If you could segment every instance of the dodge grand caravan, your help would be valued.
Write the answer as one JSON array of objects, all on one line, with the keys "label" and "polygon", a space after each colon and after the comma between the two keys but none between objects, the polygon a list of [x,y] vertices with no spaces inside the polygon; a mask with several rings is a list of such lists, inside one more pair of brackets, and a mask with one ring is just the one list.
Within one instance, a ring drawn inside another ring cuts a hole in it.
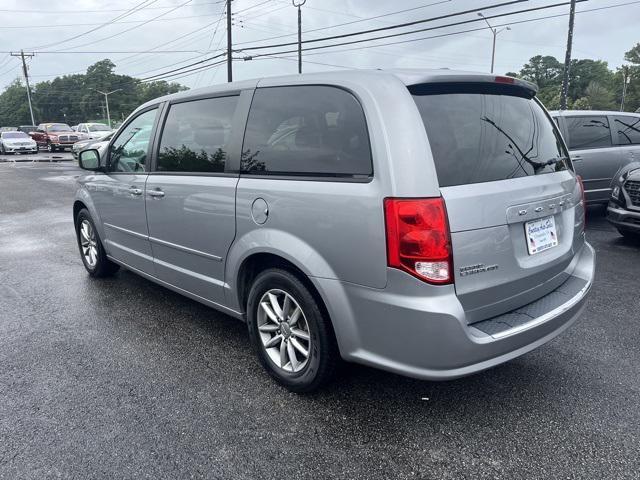
[{"label": "dodge grand caravan", "polygon": [[319,73],[232,83],[163,97],[142,105],[127,120],[103,152],[83,150],[78,161],[88,173],[79,179],[73,213],[82,261],[91,276],[103,277],[123,267],[166,287],[245,321],[261,364],[279,382],[297,393],[316,389],[329,378],[339,358],[422,379],[450,379],[481,371],[526,353],[559,335],[581,314],[594,274],[594,251],[584,240],[584,194],[556,125],[535,97],[535,86],[513,78],[464,72],[399,70]]}]

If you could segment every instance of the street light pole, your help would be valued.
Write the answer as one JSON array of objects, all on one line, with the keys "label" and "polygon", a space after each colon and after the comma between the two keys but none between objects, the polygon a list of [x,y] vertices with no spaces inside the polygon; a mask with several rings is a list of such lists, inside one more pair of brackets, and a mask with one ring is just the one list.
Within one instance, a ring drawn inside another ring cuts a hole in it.
[{"label": "street light pole", "polygon": [[624,106],[627,87],[629,84],[631,79],[629,73],[628,68],[625,66],[622,67],[623,75],[623,87],[621,103],[620,110],[621,112],[624,111]]},{"label": "street light pole", "polygon": [[91,89],[105,96],[105,100],[106,108],[108,123],[109,128],[111,128],[111,124],[109,106],[108,97],[109,95],[121,90],[123,89],[118,89],[108,92],[103,92],[96,89]]},{"label": "street light pole", "polygon": [[501,29],[497,29],[491,26],[491,25],[480,11],[477,15],[484,19],[487,24],[493,35],[492,51],[491,62],[491,73],[494,73],[495,57],[496,45],[497,35],[505,30],[512,30],[508,26]]},{"label": "street light pole", "polygon": [[292,0],[293,7],[297,7],[298,23],[298,74],[302,73],[302,27],[301,10],[301,6],[305,4],[306,0],[299,1],[296,4],[296,0]]}]

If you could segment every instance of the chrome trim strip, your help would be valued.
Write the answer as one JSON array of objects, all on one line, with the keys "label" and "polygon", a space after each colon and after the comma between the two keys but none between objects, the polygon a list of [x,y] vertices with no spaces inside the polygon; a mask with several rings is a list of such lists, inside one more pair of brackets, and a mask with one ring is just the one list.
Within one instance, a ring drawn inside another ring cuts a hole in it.
[{"label": "chrome trim strip", "polygon": [[602,188],[598,189],[585,189],[585,193],[594,192],[611,191],[611,188]]},{"label": "chrome trim strip", "polygon": [[244,315],[243,313],[212,301],[162,280],[139,269],[132,267],[124,262],[107,255],[109,259],[129,270],[141,276],[177,292],[181,293],[190,298],[211,307],[229,314],[239,319],[244,320]]},{"label": "chrome trim strip", "polygon": [[222,261],[222,257],[221,257],[184,246],[176,244],[154,237],[149,236],[148,239],[153,243],[155,243],[189,253],[197,255],[217,261]]},{"label": "chrome trim strip", "polygon": [[[584,297],[591,287],[593,282],[587,282],[585,286],[574,296],[570,300],[556,308],[528,322],[517,327],[490,335],[494,340],[502,339],[525,331],[540,325],[566,312],[582,301]],[[587,244],[584,246],[591,249],[593,254],[593,248]]]},{"label": "chrome trim strip", "polygon": [[143,234],[130,230],[110,224],[106,222],[102,224],[105,226],[121,232],[129,234],[135,237],[140,238],[147,240],[149,239],[148,235]]},{"label": "chrome trim strip", "polygon": [[196,278],[199,280],[215,285],[220,286],[224,286],[224,283],[211,277],[192,271],[158,259],[154,259],[153,263],[178,272],[182,274],[187,276]]},{"label": "chrome trim strip", "polygon": [[189,253],[197,255],[217,261],[222,261],[222,257],[204,252],[194,249],[166,241],[130,230],[110,224],[106,222],[102,224],[105,226],[121,232],[126,233],[135,237],[147,240],[154,243],[172,248]]},{"label": "chrome trim strip", "polygon": [[111,246],[121,250],[137,256],[142,258],[150,262],[153,262],[153,257],[132,249],[124,246],[118,243],[112,241],[106,238],[105,243],[106,243]]}]

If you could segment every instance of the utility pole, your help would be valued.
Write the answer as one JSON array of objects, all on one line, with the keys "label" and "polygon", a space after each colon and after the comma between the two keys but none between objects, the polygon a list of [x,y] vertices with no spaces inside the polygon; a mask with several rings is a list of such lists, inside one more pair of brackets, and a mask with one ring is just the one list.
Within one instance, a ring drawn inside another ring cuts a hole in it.
[{"label": "utility pole", "polygon": [[620,110],[621,112],[624,111],[624,106],[627,87],[630,82],[631,77],[627,66],[623,66],[622,68],[623,76],[623,87],[621,103]]},{"label": "utility pole", "polygon": [[26,85],[28,102],[32,124],[35,125],[35,122],[32,105],[30,92],[30,88],[28,76],[28,70],[26,64],[25,57],[33,57],[36,55],[33,53],[27,53],[26,55],[22,49],[19,54],[11,52],[10,55],[16,57],[21,57],[23,69]]},{"label": "utility pole", "polygon": [[495,57],[496,45],[497,35],[505,30],[512,30],[508,26],[501,29],[497,29],[491,26],[491,25],[480,11],[477,15],[484,19],[487,24],[493,35],[492,53],[491,60],[491,73],[494,73]]},{"label": "utility pole", "polygon": [[111,123],[108,98],[109,95],[121,90],[123,89],[118,89],[108,92],[103,92],[96,89],[91,89],[105,96],[105,101],[107,114],[108,124],[109,128],[111,128]]},{"label": "utility pole", "polygon": [[228,82],[233,82],[232,61],[232,19],[231,4],[232,0],[226,0],[227,4],[227,53],[227,62]]},{"label": "utility pole", "polygon": [[292,0],[293,7],[297,7],[298,32],[298,73],[301,74],[302,72],[302,23],[301,10],[301,6],[305,4],[306,0],[299,1],[296,4],[296,0]]},{"label": "utility pole", "polygon": [[574,25],[575,9],[576,0],[571,0],[570,9],[569,24],[566,54],[565,59],[563,81],[561,95],[561,101],[560,110],[567,110],[567,103],[571,57],[573,34]]}]

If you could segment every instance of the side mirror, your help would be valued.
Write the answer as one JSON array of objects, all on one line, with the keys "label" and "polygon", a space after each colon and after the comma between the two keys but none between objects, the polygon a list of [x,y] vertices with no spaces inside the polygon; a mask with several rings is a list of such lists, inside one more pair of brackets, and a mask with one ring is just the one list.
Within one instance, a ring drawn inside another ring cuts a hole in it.
[{"label": "side mirror", "polygon": [[90,171],[102,171],[102,167],[100,163],[100,156],[98,150],[94,149],[88,149],[80,152],[78,159],[80,168]]}]

